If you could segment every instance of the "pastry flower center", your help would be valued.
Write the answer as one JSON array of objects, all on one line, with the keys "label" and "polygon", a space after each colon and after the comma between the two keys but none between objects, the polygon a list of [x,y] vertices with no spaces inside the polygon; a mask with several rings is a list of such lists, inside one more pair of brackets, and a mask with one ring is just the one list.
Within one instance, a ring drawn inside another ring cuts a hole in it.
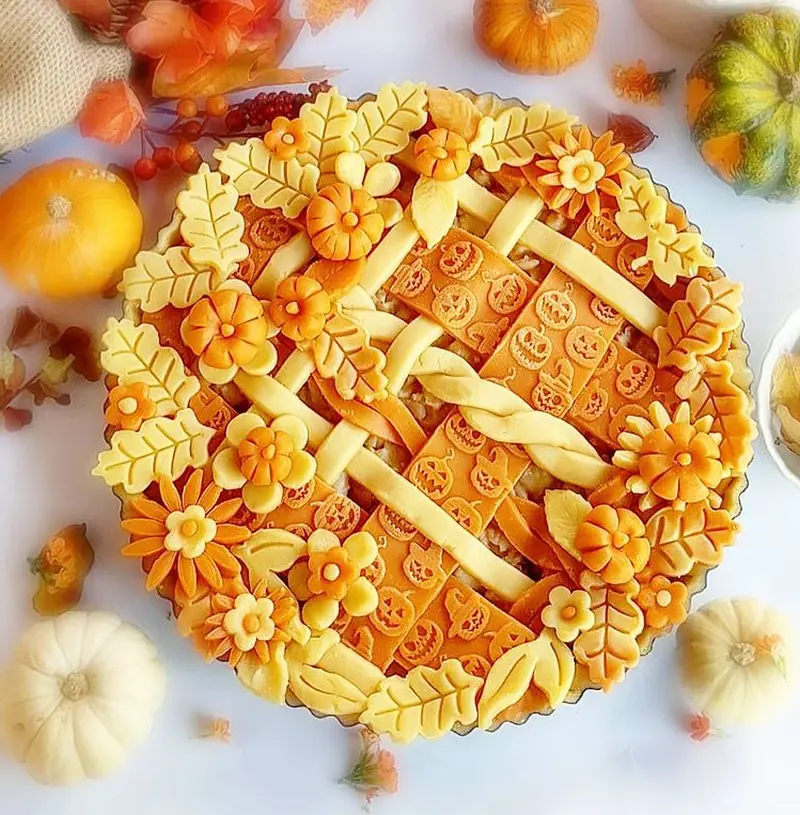
[{"label": "pastry flower center", "polygon": [[692,463],[692,455],[688,452],[682,452],[677,455],[675,460],[677,464],[683,467],[689,467]]},{"label": "pastry flower center", "polygon": [[577,608],[573,605],[568,605],[563,608],[561,612],[561,617],[565,620],[570,620],[574,619],[577,615]]},{"label": "pastry flower center", "polygon": [[431,149],[431,153],[433,157],[437,160],[443,160],[448,158],[449,154],[446,148],[442,146],[433,146]]},{"label": "pastry flower center", "polygon": [[616,531],[618,532],[613,533],[612,539],[612,543],[613,547],[620,549],[626,546],[630,539],[629,535],[620,531]]},{"label": "pastry flower center", "polygon": [[329,563],[324,567],[323,572],[323,576],[326,580],[330,581],[334,581],[338,579],[341,573],[341,569],[337,564],[333,563]]},{"label": "pastry flower center", "polygon": [[[296,301],[290,301],[286,303],[285,308],[286,313],[293,316],[300,314],[300,304]],[[349,213],[347,214],[351,215],[354,213]]]},{"label": "pastry flower center", "polygon": [[261,627],[261,619],[257,613],[249,613],[244,616],[242,626],[245,631],[250,634],[256,633]]},{"label": "pastry flower center", "polygon": [[659,607],[665,608],[669,606],[672,601],[672,597],[670,593],[667,589],[663,589],[658,591],[656,595],[656,602]]},{"label": "pastry flower center", "polygon": [[291,145],[295,144],[295,136],[291,133],[287,132],[282,136],[282,140],[284,144]]},{"label": "pastry flower center", "polygon": [[359,216],[354,212],[350,211],[345,213],[342,217],[342,222],[343,226],[351,229],[356,227],[359,223]]},{"label": "pastry flower center", "polygon": [[223,323],[219,329],[219,333],[224,337],[232,337],[236,332],[236,326],[234,326],[229,323]]},{"label": "pastry flower center", "polygon": [[138,401],[133,397],[124,397],[118,404],[118,411],[124,415],[131,415],[135,413],[138,407]]}]

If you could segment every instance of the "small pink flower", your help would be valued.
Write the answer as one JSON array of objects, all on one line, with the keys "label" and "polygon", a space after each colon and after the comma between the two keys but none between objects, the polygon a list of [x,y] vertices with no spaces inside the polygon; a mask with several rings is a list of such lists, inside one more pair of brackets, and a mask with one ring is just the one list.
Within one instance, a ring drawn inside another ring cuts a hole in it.
[{"label": "small pink flower", "polygon": [[398,791],[398,774],[393,754],[387,750],[381,749],[379,738],[369,730],[363,729],[360,734],[362,744],[358,759],[349,774],[340,780],[341,782],[362,793],[367,804],[382,793],[393,794]]},{"label": "small pink flower", "polygon": [[685,726],[690,738],[694,741],[701,742],[710,737],[720,737],[725,735],[723,732],[712,727],[712,723],[710,718],[707,714],[701,713],[695,713],[688,717]]}]

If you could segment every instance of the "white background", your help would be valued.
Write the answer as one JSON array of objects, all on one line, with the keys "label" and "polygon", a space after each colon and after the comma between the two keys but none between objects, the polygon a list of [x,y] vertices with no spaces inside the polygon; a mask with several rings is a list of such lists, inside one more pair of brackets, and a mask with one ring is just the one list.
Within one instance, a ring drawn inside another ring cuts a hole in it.
[{"label": "white background", "polygon": [[[145,592],[138,565],[119,556],[118,503],[107,488],[88,474],[102,440],[104,388],[85,384],[75,389],[72,406],[39,409],[33,426],[15,435],[0,433],[0,659],[6,659],[18,634],[35,618],[29,604],[34,585],[25,562],[51,533],[69,523],[87,521],[98,556],[80,608],[113,610],[143,628],[158,645],[168,672],[168,695],[148,741],[113,778],[71,790],[50,790],[33,785],[21,768],[0,756],[0,812],[46,815],[208,814],[232,811],[262,815],[335,815],[359,812],[359,798],[336,782],[349,766],[356,738],[333,720],[319,721],[305,711],[274,707],[249,695],[222,664],[205,665],[175,630],[163,603]],[[681,730],[682,701],[675,676],[673,638],[658,641],[652,653],[609,695],[589,691],[578,706],[565,706],[550,717],[534,717],[527,725],[397,748],[401,792],[372,806],[378,813],[497,813],[653,815],[709,813],[781,815],[800,812],[800,778],[796,735],[800,722],[797,702],[777,721],[696,745]],[[347,18],[313,39],[306,31],[287,61],[288,65],[324,64],[348,70],[337,79],[342,92],[355,97],[388,81],[413,80],[566,105],[596,129],[603,127],[606,110],[632,110],[614,98],[608,80],[611,65],[645,58],[653,69],[677,68],[679,77],[663,108],[634,109],[661,137],[640,159],[687,209],[729,276],[746,284],[744,311],[753,369],[757,371],[770,338],[800,299],[799,206],[772,205],[756,200],[740,200],[706,170],[693,150],[684,124],[682,78],[694,57],[667,46],[640,21],[627,0],[600,0],[602,16],[596,49],[585,63],[561,77],[549,79],[511,75],[484,57],[473,44],[470,0],[375,0],[358,22]],[[758,442],[744,503],[740,541],[715,573],[703,598],[750,594],[795,615],[800,614],[800,496],[780,475]],[[0,189],[32,165],[53,157],[71,155],[127,163],[120,151],[82,140],[70,129],[47,138],[0,169]],[[99,327],[116,303],[34,304],[52,318]],[[194,739],[199,716],[229,717],[234,734],[230,745]],[[0,336],[5,335],[18,297],[0,287]],[[160,214],[150,202],[145,209],[151,235],[172,193],[164,194]]]}]

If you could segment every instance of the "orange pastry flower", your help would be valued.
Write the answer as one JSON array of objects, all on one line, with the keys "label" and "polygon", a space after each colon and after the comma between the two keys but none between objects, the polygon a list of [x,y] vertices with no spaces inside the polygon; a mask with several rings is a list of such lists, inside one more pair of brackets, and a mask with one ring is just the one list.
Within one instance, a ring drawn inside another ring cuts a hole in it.
[{"label": "orange pastry flower", "polygon": [[550,591],[548,605],[542,610],[541,617],[542,622],[545,626],[554,629],[559,640],[566,643],[574,641],[582,631],[590,630],[594,624],[594,615],[591,609],[591,596],[585,591],[581,590],[571,591],[566,586],[557,586]]},{"label": "orange pastry flower", "polygon": [[149,390],[147,384],[139,382],[128,385],[118,385],[112,389],[109,395],[109,404],[105,414],[108,424],[128,430],[138,430],[145,420],[152,418],[157,414],[157,405],[149,396]]},{"label": "orange pastry flower", "polygon": [[427,176],[439,181],[451,181],[461,176],[468,170],[472,157],[466,141],[460,134],[443,128],[437,128],[419,137],[414,146],[414,154],[417,171],[422,175]]},{"label": "orange pastry flower", "polygon": [[302,613],[302,620],[314,630],[323,630],[330,627],[339,614],[340,601],[347,614],[356,617],[365,616],[373,612],[378,604],[377,590],[361,572],[372,565],[378,557],[377,545],[373,536],[365,531],[350,535],[342,545],[335,534],[327,530],[318,529],[312,533],[308,540],[308,560],[296,563],[291,569],[288,576],[289,586],[298,599],[305,602]]},{"label": "orange pastry flower", "polygon": [[647,564],[650,552],[650,544],[645,535],[645,527],[639,516],[627,509],[601,505],[592,509],[578,530],[575,541],[576,548],[580,551],[582,560],[588,568],[600,575],[607,583],[616,584],[626,583]]},{"label": "orange pastry flower", "polygon": [[199,357],[200,373],[209,381],[215,384],[223,384],[232,380],[240,367],[254,375],[262,375],[269,372],[274,365],[277,357],[274,347],[268,341],[268,325],[261,302],[251,294],[247,286],[240,281],[230,281],[195,303],[181,325],[181,337],[188,347]]},{"label": "orange pastry flower", "polygon": [[233,596],[222,593],[214,594],[211,599],[211,614],[205,622],[204,635],[206,660],[224,659],[233,667],[237,666],[244,655],[252,652],[261,663],[268,664],[278,656],[282,658],[286,644],[297,638],[304,639],[297,601],[286,589],[280,588],[268,592],[266,581],[262,581],[250,592],[246,591]]},{"label": "orange pastry flower", "polygon": [[649,419],[631,415],[626,421],[627,429],[618,435],[618,443],[623,449],[614,453],[613,462],[616,466],[633,473],[627,480],[627,488],[640,496],[640,509],[648,510],[662,503],[671,503],[675,511],[683,511],[687,505],[708,500],[712,506],[719,506],[720,498],[713,491],[730,472],[720,462],[721,433],[711,432],[714,417],[706,416],[691,422],[690,405],[686,402],[680,404],[673,419],[659,402],[653,402],[649,409]]},{"label": "orange pastry flower", "polygon": [[570,218],[576,218],[586,206],[597,217],[601,210],[600,192],[616,197],[621,195],[620,172],[630,165],[630,158],[625,152],[625,145],[613,142],[613,133],[609,131],[595,140],[588,128],[583,125],[574,136],[572,132],[567,132],[559,142],[550,142],[548,146],[550,156],[538,160],[521,169],[530,184],[538,191],[550,208],[558,211]]},{"label": "orange pastry flower", "polygon": [[242,565],[229,551],[229,547],[247,540],[251,533],[247,528],[229,522],[240,508],[243,500],[236,498],[219,503],[222,490],[212,482],[203,490],[203,471],[194,470],[180,494],[173,483],[164,477],[159,480],[160,502],[140,495],[131,501],[133,516],[123,520],[122,527],[131,533],[131,542],[121,550],[127,557],[150,558],[157,556],[150,567],[146,583],[147,590],[152,590],[161,585],[171,573],[176,572],[179,585],[189,599],[196,594],[199,584],[204,583],[215,589],[221,589],[224,579],[239,575]]},{"label": "orange pastry flower", "polygon": [[264,141],[267,149],[281,160],[288,161],[308,151],[309,147],[309,141],[305,126],[301,119],[290,120],[282,115],[273,119],[271,129],[264,135]]},{"label": "orange pastry flower", "polygon": [[269,305],[268,312],[270,320],[288,338],[296,342],[313,339],[319,336],[332,309],[332,301],[320,282],[304,275],[295,274],[285,279],[278,285],[275,296]]},{"label": "orange pastry flower", "polygon": [[332,260],[356,260],[366,256],[382,236],[385,226],[385,221],[373,196],[365,189],[353,189],[343,182],[337,182],[323,188],[309,203],[306,215],[307,230],[315,249],[322,257]]},{"label": "orange pastry flower", "polygon": [[666,576],[658,575],[641,587],[636,602],[644,612],[647,624],[656,629],[660,629],[670,625],[678,625],[686,618],[688,609],[688,589],[681,581],[671,582]]}]

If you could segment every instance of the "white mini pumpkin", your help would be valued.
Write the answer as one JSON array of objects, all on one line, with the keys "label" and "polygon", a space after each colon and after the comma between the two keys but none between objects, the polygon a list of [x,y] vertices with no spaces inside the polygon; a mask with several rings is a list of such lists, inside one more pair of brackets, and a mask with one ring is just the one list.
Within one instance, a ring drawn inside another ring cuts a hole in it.
[{"label": "white mini pumpkin", "polygon": [[747,723],[762,719],[787,698],[794,676],[794,639],[792,629],[784,616],[756,600],[748,598],[733,598],[712,601],[687,618],[677,633],[678,666],[682,681],[700,710],[709,716],[714,723]]},{"label": "white mini pumpkin", "polygon": [[0,673],[0,738],[15,759],[25,764],[30,775],[40,783],[60,786],[103,777],[118,767],[131,749],[142,741],[150,730],[153,714],[161,706],[165,692],[165,674],[154,645],[142,631],[110,612],[70,612],[32,626],[21,638],[10,663]]}]

